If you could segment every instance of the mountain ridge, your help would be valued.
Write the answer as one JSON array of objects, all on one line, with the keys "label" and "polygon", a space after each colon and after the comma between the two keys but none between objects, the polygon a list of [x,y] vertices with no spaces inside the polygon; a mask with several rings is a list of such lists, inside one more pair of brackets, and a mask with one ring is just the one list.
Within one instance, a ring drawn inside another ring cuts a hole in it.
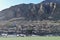
[{"label": "mountain ridge", "polygon": [[[42,2],[37,4],[29,3],[31,4],[21,4],[13,6],[4,10],[0,11],[0,20],[8,20],[12,18],[24,17],[28,20],[51,20],[49,19],[54,20],[60,20],[58,17],[59,17],[60,13],[59,11],[60,9],[59,10],[60,7],[58,3],[54,2],[51,0],[50,1],[49,3],[48,1],[50,0],[46,0]],[[44,3],[45,1],[46,3]],[[59,0],[58,1],[60,2]],[[46,2],[46,1],[47,1],[48,2]],[[57,17],[57,15],[58,15],[58,16]]]}]

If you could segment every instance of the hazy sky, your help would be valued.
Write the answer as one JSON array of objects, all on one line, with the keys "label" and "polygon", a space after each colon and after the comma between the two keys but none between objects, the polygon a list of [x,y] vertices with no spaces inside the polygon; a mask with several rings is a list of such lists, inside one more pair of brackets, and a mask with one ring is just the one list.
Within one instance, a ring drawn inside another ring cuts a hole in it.
[{"label": "hazy sky", "polygon": [[44,0],[0,0],[0,11],[4,9],[9,8],[11,6],[23,3],[39,3]]}]

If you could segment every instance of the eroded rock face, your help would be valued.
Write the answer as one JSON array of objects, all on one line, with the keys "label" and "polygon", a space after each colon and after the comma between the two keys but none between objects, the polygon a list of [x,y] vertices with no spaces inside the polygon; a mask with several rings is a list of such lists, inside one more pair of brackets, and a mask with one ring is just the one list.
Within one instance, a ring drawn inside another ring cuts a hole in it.
[{"label": "eroded rock face", "polygon": [[[13,6],[4,10],[0,11],[0,21],[2,19],[2,20],[9,20],[13,18],[25,17],[26,18],[26,20],[60,20],[60,7],[58,3],[55,3],[59,1],[60,2],[59,0],[45,0],[45,1],[43,1],[42,3],[39,3],[39,4],[33,4],[33,3],[30,3],[30,4],[20,4],[20,5]],[[55,1],[57,1],[55,2]],[[54,2],[53,2],[54,1]]]}]

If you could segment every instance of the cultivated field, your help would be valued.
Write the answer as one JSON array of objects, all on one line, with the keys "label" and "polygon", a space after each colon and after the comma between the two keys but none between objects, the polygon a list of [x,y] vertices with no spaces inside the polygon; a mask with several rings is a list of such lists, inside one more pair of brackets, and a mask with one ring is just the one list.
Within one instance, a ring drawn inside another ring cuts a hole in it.
[{"label": "cultivated field", "polygon": [[60,40],[60,37],[1,37],[0,40]]}]

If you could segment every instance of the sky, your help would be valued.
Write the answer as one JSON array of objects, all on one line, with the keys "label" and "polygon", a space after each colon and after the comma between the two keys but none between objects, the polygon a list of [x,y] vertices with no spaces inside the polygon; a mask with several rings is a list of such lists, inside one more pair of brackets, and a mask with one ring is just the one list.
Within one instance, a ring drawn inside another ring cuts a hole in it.
[{"label": "sky", "polygon": [[44,0],[0,0],[0,11],[4,9],[8,8],[12,6],[24,3],[28,4],[29,3],[36,3],[34,4],[42,2]]}]

